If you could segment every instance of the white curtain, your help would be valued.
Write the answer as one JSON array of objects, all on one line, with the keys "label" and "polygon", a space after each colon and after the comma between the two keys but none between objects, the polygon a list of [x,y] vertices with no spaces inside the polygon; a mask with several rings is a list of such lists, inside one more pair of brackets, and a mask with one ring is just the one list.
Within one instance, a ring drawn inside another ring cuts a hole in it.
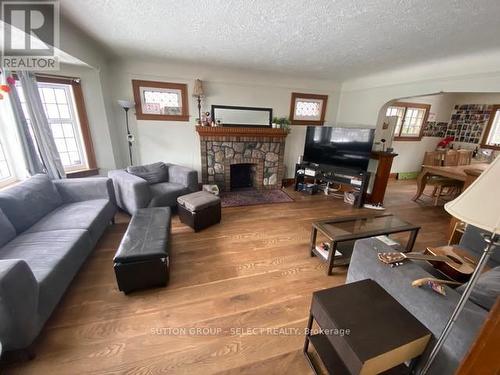
[{"label": "white curtain", "polygon": [[[31,123],[32,132],[36,142],[38,153],[44,168],[44,172],[52,179],[58,179],[65,178],[65,172],[53,138],[51,129],[48,123],[44,109],[41,100],[35,75],[31,72],[27,71],[19,71],[17,74],[24,93]],[[25,118],[23,123],[18,125],[24,133],[29,132]]]},{"label": "white curtain", "polygon": [[[42,162],[36,145],[30,133],[29,126],[22,108],[21,103],[15,84],[9,84],[11,91],[9,95],[15,120],[16,129],[19,137],[24,158],[26,163],[26,167],[30,175],[47,172]],[[9,76],[8,71],[4,75]]]}]

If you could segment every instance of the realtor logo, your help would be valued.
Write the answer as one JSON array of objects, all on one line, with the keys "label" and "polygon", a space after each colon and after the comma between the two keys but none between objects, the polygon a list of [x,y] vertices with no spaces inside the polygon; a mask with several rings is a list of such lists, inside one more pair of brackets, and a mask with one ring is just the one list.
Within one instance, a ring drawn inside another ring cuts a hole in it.
[{"label": "realtor logo", "polygon": [[59,1],[2,1],[1,18],[3,22],[2,31],[2,47],[1,66],[6,69],[17,70],[59,70],[59,62],[55,52],[59,45]]}]

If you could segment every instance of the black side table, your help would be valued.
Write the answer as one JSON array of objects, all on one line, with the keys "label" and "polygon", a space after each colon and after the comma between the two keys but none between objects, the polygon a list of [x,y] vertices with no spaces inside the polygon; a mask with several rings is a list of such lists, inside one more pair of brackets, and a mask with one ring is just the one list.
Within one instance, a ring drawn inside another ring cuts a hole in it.
[{"label": "black side table", "polygon": [[[310,342],[330,374],[378,374],[389,370],[388,374],[409,373],[409,368],[405,366],[404,362],[417,358],[423,353],[431,337],[430,331],[423,325],[379,285],[374,280],[363,280],[358,282],[347,284],[313,293],[312,302],[303,352],[314,373],[319,374],[308,351]],[[312,334],[313,320],[319,325],[318,333]]]}]

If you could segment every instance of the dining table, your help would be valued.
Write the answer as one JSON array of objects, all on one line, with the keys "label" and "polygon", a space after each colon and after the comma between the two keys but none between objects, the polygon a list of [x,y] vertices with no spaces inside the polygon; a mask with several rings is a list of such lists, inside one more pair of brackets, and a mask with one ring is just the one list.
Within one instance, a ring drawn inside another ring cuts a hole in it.
[{"label": "dining table", "polygon": [[468,165],[452,166],[443,166],[423,165],[420,173],[417,178],[417,191],[415,195],[412,199],[414,201],[418,200],[423,193],[425,189],[428,180],[430,176],[439,176],[453,179],[465,182],[467,177],[465,170],[475,170],[481,172],[485,170],[489,165],[488,163],[473,163]]}]

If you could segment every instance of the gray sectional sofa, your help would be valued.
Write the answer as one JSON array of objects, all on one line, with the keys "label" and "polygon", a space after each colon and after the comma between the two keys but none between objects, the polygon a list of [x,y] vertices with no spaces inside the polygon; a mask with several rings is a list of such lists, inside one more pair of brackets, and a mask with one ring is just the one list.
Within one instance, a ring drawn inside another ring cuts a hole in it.
[{"label": "gray sectional sofa", "polygon": [[[431,349],[436,339],[441,333],[459,300],[462,287],[455,290],[446,286],[446,296],[439,295],[426,287],[420,288],[415,288],[410,285],[413,280],[426,277],[442,277],[428,263],[410,261],[399,267],[392,268],[380,262],[377,258],[377,252],[390,252],[395,250],[375,238],[370,238],[356,241],[347,276],[347,282],[353,282],[365,279],[373,279],[386,290],[433,333],[434,340],[428,348]],[[460,315],[443,347],[428,373],[442,375],[453,374],[474,340],[488,313],[488,309],[492,302],[486,303],[476,287],[473,294]],[[479,257],[485,246],[480,231],[469,225],[460,243],[460,247]],[[493,268],[490,279],[494,278],[497,284],[490,289],[494,294],[498,294],[498,280],[500,259],[500,252],[493,252],[489,265]],[[421,360],[420,367],[425,362]],[[424,357],[429,354],[428,350]]]},{"label": "gray sectional sofa", "polygon": [[51,181],[47,176],[39,174],[32,177],[8,189],[0,191],[0,341],[5,351],[27,348],[37,336],[59,301],[70,283],[115,215],[116,208],[112,183],[108,178],[102,177]]},{"label": "gray sectional sofa", "polygon": [[149,207],[176,206],[178,197],[199,190],[197,171],[186,167],[162,162],[157,163],[140,166],[129,167],[125,170],[113,170],[108,172],[108,175],[113,181],[117,203],[120,208],[132,215],[136,213],[138,209]]}]

